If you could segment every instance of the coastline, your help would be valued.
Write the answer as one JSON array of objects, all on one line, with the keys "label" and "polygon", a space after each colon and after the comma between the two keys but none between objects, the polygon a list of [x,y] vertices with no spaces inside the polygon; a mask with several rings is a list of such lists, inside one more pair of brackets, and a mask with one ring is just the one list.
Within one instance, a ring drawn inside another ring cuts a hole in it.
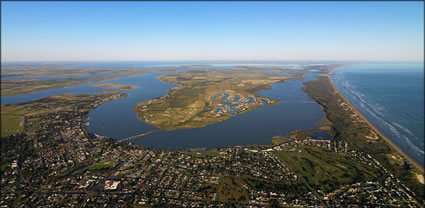
[{"label": "coastline", "polygon": [[403,156],[417,168],[423,173],[424,173],[424,167],[421,166],[418,162],[408,155],[398,146],[390,139],[386,136],[375,126],[348,100],[337,88],[334,83],[330,74],[334,70],[336,70],[336,68],[333,69],[324,74],[327,78],[333,89],[336,94],[347,103],[356,115],[358,116],[367,123],[370,128],[372,129],[392,147],[399,153]]}]

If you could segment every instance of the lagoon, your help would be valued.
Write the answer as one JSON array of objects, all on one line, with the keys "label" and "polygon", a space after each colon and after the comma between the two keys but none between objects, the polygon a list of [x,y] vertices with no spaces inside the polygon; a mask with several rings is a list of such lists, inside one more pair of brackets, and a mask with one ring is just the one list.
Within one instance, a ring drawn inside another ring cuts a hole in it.
[{"label": "lagoon", "polygon": [[[259,95],[279,100],[280,103],[270,106],[266,105],[245,113],[232,117],[225,121],[200,128],[165,131],[159,131],[129,141],[133,144],[140,145],[148,148],[178,150],[194,148],[213,148],[239,145],[260,144],[269,144],[272,137],[278,135],[286,135],[295,130],[310,130],[318,128],[316,123],[325,116],[319,105],[315,102],[302,91],[304,81],[313,80],[318,71],[313,71],[303,80],[293,80],[272,84],[272,89],[258,92]],[[64,93],[81,94],[93,94],[100,90],[109,88],[90,87],[91,85],[109,82],[114,82],[126,85],[137,85],[136,89],[124,91],[128,93],[127,97],[104,104],[89,113],[87,129],[90,133],[110,137],[117,140],[148,132],[156,129],[156,127],[149,125],[138,119],[133,109],[137,103],[165,95],[170,88],[177,87],[172,83],[163,82],[156,79],[160,75],[174,72],[152,72],[129,77],[123,77],[112,80],[84,84],[63,88],[45,90],[14,96],[2,96],[2,104],[24,102],[39,99],[47,96]],[[216,64],[209,66],[198,67],[201,70],[231,68],[235,66],[240,66],[244,64],[225,65]],[[110,63],[102,63],[91,67],[105,67]],[[123,66],[121,62],[109,67]],[[302,69],[300,65],[295,65],[291,68]],[[140,67],[135,64],[127,66]],[[187,65],[195,63],[179,63]],[[166,66],[173,66],[171,63]],[[81,65],[80,67],[89,67]]]}]

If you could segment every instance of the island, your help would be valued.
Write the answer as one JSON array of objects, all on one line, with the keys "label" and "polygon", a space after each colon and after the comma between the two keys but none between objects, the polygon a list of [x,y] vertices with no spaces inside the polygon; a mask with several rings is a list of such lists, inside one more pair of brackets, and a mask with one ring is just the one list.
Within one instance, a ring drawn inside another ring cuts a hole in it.
[{"label": "island", "polygon": [[301,73],[286,75],[282,75],[243,68],[244,69],[222,70],[193,70],[177,73],[167,74],[158,78],[162,81],[176,83],[179,86],[169,90],[168,94],[161,97],[139,103],[134,109],[137,114],[138,118],[149,124],[164,130],[171,130],[187,128],[199,128],[228,119],[233,116],[250,111],[263,105],[273,105],[280,101],[258,95],[256,92],[272,88],[270,84],[280,82],[302,76]]}]

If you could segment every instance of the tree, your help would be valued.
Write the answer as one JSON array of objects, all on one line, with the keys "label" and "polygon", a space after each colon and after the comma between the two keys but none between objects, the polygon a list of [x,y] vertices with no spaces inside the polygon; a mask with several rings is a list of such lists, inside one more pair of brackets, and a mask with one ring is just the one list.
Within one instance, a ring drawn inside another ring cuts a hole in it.
[{"label": "tree", "polygon": [[271,199],[270,202],[270,207],[272,208],[276,208],[280,207],[279,202],[275,199]]},{"label": "tree", "polygon": [[403,163],[403,168],[407,171],[411,169],[411,167],[409,163],[405,160]]}]

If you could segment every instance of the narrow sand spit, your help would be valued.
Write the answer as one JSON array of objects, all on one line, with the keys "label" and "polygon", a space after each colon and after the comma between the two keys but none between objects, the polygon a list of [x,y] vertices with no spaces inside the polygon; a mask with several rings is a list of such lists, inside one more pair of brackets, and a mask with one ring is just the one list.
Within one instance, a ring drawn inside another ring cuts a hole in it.
[{"label": "narrow sand spit", "polygon": [[417,173],[416,172],[416,177],[418,181],[422,184],[424,184],[424,175]]}]

